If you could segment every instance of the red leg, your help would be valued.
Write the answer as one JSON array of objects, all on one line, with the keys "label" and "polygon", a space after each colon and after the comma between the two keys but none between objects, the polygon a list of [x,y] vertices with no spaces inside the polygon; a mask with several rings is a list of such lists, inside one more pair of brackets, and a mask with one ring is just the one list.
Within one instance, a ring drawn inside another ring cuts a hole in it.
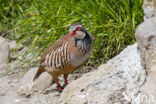
[{"label": "red leg", "polygon": [[68,79],[67,81],[68,74],[64,74],[64,87],[68,85]]},{"label": "red leg", "polygon": [[60,84],[58,78],[54,78],[54,80],[57,86],[57,91],[58,89],[61,93],[63,90],[63,89]]}]

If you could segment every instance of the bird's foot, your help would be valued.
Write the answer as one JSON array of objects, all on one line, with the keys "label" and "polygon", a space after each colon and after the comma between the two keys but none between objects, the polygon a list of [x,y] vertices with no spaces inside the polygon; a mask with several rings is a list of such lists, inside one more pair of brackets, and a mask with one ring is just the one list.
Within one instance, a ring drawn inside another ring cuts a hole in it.
[{"label": "bird's foot", "polygon": [[63,90],[67,85],[68,84],[63,84],[62,88],[63,86]]},{"label": "bird's foot", "polygon": [[59,87],[58,85],[56,90],[59,90],[57,91],[62,92],[64,88],[60,86]]}]

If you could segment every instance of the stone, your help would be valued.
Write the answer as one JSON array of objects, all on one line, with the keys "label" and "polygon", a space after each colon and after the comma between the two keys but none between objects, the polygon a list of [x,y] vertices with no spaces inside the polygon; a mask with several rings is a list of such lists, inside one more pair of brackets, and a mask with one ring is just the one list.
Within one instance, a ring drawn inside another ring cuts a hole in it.
[{"label": "stone", "polygon": [[85,104],[128,104],[133,103],[131,104],[141,103],[136,101],[136,99],[138,96],[140,92],[140,90],[144,83],[146,78],[146,71],[142,68],[140,58],[140,53],[137,48],[137,43],[133,45],[129,46],[125,49],[118,55],[112,59],[107,62],[107,63],[102,65],[96,70],[92,72],[90,72],[84,75],[80,78],[76,80],[71,82],[64,90],[62,94],[60,99],[60,103],[65,104],[74,104]]},{"label": "stone", "polygon": [[25,94],[31,91],[35,91],[44,90],[52,84],[52,78],[50,74],[46,72],[42,73],[39,77],[39,78],[34,81],[33,80],[34,77],[38,69],[36,66],[35,68],[31,68],[24,76],[21,80],[20,85],[18,91],[19,94]]},{"label": "stone", "polygon": [[144,14],[144,20],[146,20],[152,17],[155,17],[156,15],[156,0],[144,0],[143,6]]},{"label": "stone", "polygon": [[[146,69],[148,77],[147,76],[146,82],[143,88],[142,89],[142,95],[140,96],[145,97],[147,98],[144,100],[145,104],[147,103],[148,104],[156,104],[156,17],[153,17],[145,21],[141,24],[138,27],[136,31],[136,34],[135,34],[137,42],[138,42],[138,46],[140,50],[141,54],[141,60],[142,66]],[[150,98],[154,98],[155,100],[155,102],[151,101],[150,103]]]},{"label": "stone", "polygon": [[86,104],[90,103],[105,104],[140,104],[156,104],[156,49],[156,0],[144,0],[144,6],[143,4],[144,14],[145,14],[144,19],[145,21],[140,25],[138,27],[135,34],[137,42],[137,44],[128,47],[122,52],[117,56],[109,61],[105,64],[101,65],[97,70],[86,74],[82,77],[72,82],[66,87],[61,96],[60,101],[60,102],[64,104],[65,103],[72,104],[73,102],[76,104]]},{"label": "stone", "polygon": [[0,37],[0,73],[4,72],[7,67],[9,58],[9,46],[6,40],[7,39],[5,39],[2,37]]},{"label": "stone", "polygon": [[9,44],[10,51],[14,49],[22,49],[23,47],[22,43],[21,45],[20,43],[19,47],[15,40],[8,40],[8,44]]},{"label": "stone", "polygon": [[16,41],[11,41],[10,40],[9,45],[10,50],[12,50],[16,48]]},{"label": "stone", "polygon": [[149,71],[154,64],[155,66],[156,60],[156,17],[155,17],[148,19],[149,20],[143,22],[143,23],[139,25],[136,31],[135,35],[138,45],[139,50],[140,48],[141,54],[141,60],[143,67]]}]

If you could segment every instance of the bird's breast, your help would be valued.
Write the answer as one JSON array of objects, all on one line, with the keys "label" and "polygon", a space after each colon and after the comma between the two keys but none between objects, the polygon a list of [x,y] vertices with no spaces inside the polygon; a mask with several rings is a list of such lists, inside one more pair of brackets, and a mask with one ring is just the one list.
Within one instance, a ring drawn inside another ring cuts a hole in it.
[{"label": "bird's breast", "polygon": [[69,51],[70,49],[70,62],[73,66],[77,67],[81,65],[86,61],[87,61],[88,57],[89,58],[91,50],[92,50],[92,41],[90,37],[88,38],[80,39],[76,39],[72,41],[74,43],[70,44]]},{"label": "bird's breast", "polygon": [[74,54],[74,53],[69,54],[71,55],[70,63],[74,66],[77,67],[81,65],[89,58],[90,54],[91,53],[87,53],[83,55],[79,55],[79,56]]}]

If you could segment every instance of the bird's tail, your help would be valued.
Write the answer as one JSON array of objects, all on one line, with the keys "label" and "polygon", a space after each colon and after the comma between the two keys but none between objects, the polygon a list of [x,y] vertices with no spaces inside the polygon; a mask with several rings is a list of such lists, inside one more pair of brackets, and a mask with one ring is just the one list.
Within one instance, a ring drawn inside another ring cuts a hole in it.
[{"label": "bird's tail", "polygon": [[37,79],[45,70],[44,67],[40,66],[33,80],[33,81]]}]

